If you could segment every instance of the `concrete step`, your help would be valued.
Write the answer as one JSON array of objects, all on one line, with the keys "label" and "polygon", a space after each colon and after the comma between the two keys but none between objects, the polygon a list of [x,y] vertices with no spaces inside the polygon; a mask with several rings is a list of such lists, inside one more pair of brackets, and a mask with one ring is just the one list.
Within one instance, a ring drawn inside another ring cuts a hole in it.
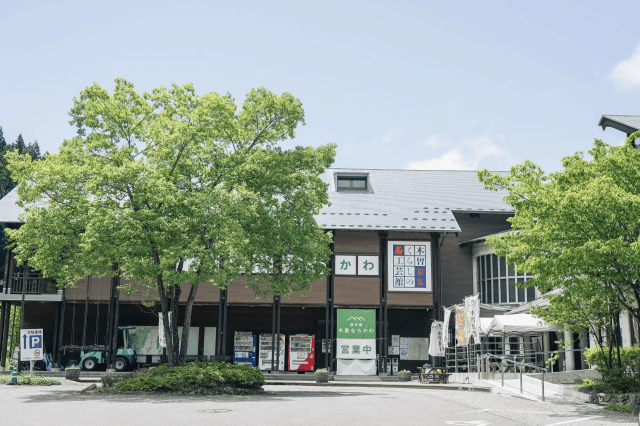
[{"label": "concrete step", "polygon": [[[491,386],[494,393],[503,393],[535,400],[542,400],[542,380],[523,375],[522,379],[522,394],[520,391],[520,379],[509,378],[504,380],[504,386],[501,380],[492,379],[483,381]],[[590,402],[592,399],[591,395],[581,392],[574,387],[570,386],[563,386],[545,382],[544,387],[545,400],[550,399],[573,401]],[[479,385],[479,382],[474,383]]]}]

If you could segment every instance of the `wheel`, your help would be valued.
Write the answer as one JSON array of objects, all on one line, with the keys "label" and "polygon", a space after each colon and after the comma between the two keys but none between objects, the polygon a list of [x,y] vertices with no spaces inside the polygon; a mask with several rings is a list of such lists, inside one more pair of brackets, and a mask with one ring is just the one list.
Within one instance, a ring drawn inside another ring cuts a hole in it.
[{"label": "wheel", "polygon": [[33,366],[34,371],[42,371],[46,370],[46,366],[45,362],[41,360],[38,360],[34,362],[34,368]]},{"label": "wheel", "polygon": [[83,369],[86,371],[93,371],[97,369],[98,363],[96,358],[94,357],[87,357],[83,362]]},{"label": "wheel", "polygon": [[128,365],[126,359],[122,357],[117,357],[115,360],[115,370],[118,372],[122,372],[126,370]]}]

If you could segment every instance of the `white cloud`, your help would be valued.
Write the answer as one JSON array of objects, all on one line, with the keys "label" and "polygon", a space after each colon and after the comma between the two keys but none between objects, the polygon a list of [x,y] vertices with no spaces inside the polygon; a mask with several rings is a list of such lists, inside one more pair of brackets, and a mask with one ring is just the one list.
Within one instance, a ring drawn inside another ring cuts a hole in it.
[{"label": "white cloud", "polygon": [[494,169],[498,168],[506,170],[513,164],[513,158],[510,152],[502,148],[495,143],[493,139],[487,136],[481,136],[473,139],[466,139],[441,155],[436,157],[413,161],[408,161],[407,169],[428,170],[476,170],[482,167],[490,167]]},{"label": "white cloud", "polygon": [[614,68],[609,77],[614,80],[617,86],[621,89],[625,90],[634,89],[640,87],[640,46],[639,44],[631,57],[618,63]]}]

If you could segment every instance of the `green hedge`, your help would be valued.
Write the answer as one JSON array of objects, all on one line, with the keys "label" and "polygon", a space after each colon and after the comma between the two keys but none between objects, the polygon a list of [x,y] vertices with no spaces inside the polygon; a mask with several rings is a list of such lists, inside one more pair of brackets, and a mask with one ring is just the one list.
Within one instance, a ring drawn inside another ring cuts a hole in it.
[{"label": "green hedge", "polygon": [[243,365],[233,365],[225,363],[214,363],[190,362],[183,366],[170,367],[166,365],[159,366],[133,376],[118,378],[111,376],[102,377],[103,388],[105,391],[124,392],[137,392],[168,393],[172,392],[210,394],[218,392],[227,387],[251,390],[260,390],[265,381],[264,376],[259,369]]},{"label": "green hedge", "polygon": [[[38,376],[22,375],[18,375],[17,379],[19,385],[43,386],[60,385],[59,381],[55,379],[47,378]],[[5,384],[9,382],[11,378],[11,375],[0,375],[0,384]]]}]

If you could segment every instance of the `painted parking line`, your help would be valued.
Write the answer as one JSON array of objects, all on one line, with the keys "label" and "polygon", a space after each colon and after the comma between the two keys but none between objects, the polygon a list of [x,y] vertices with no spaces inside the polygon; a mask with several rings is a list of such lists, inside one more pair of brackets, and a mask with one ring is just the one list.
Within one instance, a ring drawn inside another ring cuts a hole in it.
[{"label": "painted parking line", "polygon": [[576,422],[589,420],[592,419],[600,417],[604,417],[602,416],[590,416],[592,417],[588,417],[571,420],[556,423],[545,425],[547,426],[551,426],[562,425]]}]

